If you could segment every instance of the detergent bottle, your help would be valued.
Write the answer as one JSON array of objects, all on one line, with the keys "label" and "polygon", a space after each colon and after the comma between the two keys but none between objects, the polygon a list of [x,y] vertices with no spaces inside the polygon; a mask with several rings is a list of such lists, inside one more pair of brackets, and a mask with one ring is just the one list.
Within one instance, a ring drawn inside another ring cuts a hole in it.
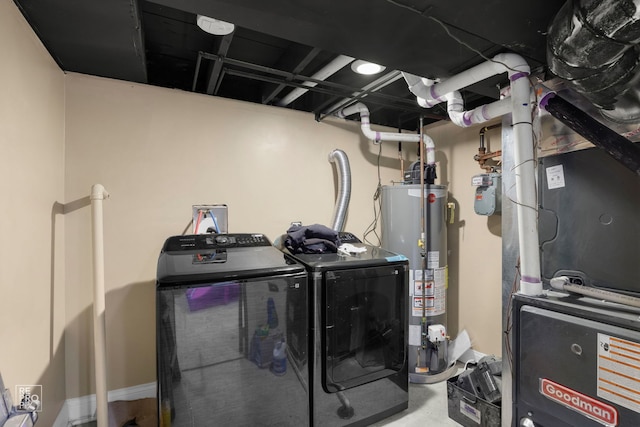
[{"label": "detergent bottle", "polygon": [[274,347],[273,353],[273,357],[271,367],[271,371],[276,375],[280,376],[286,374],[287,365],[286,348],[286,344],[283,340],[276,343]]}]

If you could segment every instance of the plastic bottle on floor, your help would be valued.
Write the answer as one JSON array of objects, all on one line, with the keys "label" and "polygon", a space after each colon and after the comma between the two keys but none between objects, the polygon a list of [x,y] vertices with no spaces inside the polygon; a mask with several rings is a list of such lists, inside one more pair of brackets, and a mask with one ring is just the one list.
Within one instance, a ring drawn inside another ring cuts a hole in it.
[{"label": "plastic bottle on floor", "polygon": [[271,366],[271,371],[276,375],[280,376],[285,374],[287,369],[286,344],[284,341],[280,341],[275,344],[273,352],[273,358]]}]

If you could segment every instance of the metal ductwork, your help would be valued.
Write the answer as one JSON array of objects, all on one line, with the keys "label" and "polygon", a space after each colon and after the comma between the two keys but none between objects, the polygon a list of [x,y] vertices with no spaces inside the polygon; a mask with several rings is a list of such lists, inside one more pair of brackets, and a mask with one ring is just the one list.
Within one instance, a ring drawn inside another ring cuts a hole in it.
[{"label": "metal ductwork", "polygon": [[338,196],[336,202],[331,228],[336,231],[343,231],[345,223],[347,211],[350,199],[351,189],[351,173],[348,158],[345,152],[336,148],[329,155],[329,161],[336,164],[339,182]]},{"label": "metal ductwork", "polygon": [[640,120],[640,27],[640,0],[569,0],[559,11],[549,29],[547,58],[550,70],[559,77],[567,81],[571,87],[593,103],[608,118],[621,124]]},{"label": "metal ductwork", "polygon": [[632,142],[598,121],[588,114],[576,107],[571,103],[558,96],[554,93],[549,93],[542,98],[539,106],[547,111],[554,117],[598,147],[602,149],[619,162],[639,176],[640,176],[640,144]]}]

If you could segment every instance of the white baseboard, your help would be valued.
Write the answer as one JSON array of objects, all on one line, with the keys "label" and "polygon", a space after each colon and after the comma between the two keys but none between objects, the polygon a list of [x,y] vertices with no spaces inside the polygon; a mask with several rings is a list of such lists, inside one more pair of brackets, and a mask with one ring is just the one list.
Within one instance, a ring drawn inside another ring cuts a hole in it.
[{"label": "white baseboard", "polygon": [[[95,419],[96,405],[96,394],[84,396],[75,398],[67,399],[64,404],[53,426],[54,427],[66,427]],[[123,400],[128,401],[136,400],[146,398],[156,398],[156,382],[151,383],[143,384],[116,390],[108,391],[108,401],[110,402]]]}]

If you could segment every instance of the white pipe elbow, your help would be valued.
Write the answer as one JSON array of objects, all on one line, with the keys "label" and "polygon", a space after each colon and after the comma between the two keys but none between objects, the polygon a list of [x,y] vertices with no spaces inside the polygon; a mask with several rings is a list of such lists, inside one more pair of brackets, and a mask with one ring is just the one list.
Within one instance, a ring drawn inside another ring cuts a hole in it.
[{"label": "white pipe elbow", "polygon": [[492,58],[492,62],[495,66],[496,74],[499,74],[503,72],[507,72],[510,78],[514,75],[522,73],[521,74],[530,75],[530,68],[525,59],[519,55],[512,53],[503,53],[497,55]]},{"label": "white pipe elbow", "polygon": [[419,106],[423,108],[431,108],[432,106],[427,100],[421,97],[417,96],[416,99]]},{"label": "white pipe elbow", "polygon": [[502,100],[497,101],[490,104],[486,104],[469,111],[462,111],[463,107],[461,101],[459,107],[458,105],[448,108],[449,116],[453,123],[461,127],[469,127],[476,124],[484,123],[492,119],[502,116],[511,112],[512,108],[512,102],[510,98],[507,98]]},{"label": "white pipe elbow", "polygon": [[362,118],[361,129],[365,136],[376,144],[378,144],[383,141],[411,142],[420,142],[420,134],[401,133],[397,133],[385,132],[374,131],[370,129],[370,125],[367,118],[366,123]]},{"label": "white pipe elbow", "polygon": [[416,142],[420,141],[420,134],[408,134],[384,132],[373,131],[370,127],[369,111],[365,104],[357,103],[345,108],[337,113],[336,114],[339,118],[344,118],[353,114],[360,113],[361,130],[366,138],[371,140],[376,144],[382,141]]},{"label": "white pipe elbow", "polygon": [[464,106],[461,95],[458,91],[449,92],[445,97],[447,101],[447,111],[450,118],[452,122],[458,126],[463,127],[467,126],[465,119],[465,115]]},{"label": "white pipe elbow", "polygon": [[406,82],[411,93],[415,95],[420,98],[424,99],[428,97],[428,92],[427,94],[426,86],[423,81],[421,77],[408,73],[402,71],[402,75]]},{"label": "white pipe elbow", "polygon": [[442,97],[434,99],[430,90],[433,85],[437,83],[436,80],[420,77],[406,72],[402,72],[403,77],[404,77],[410,91],[413,94],[417,97],[417,101],[420,106],[424,108],[430,108],[446,100]]},{"label": "white pipe elbow", "polygon": [[568,277],[564,276],[558,276],[551,279],[550,280],[550,284],[552,288],[557,290],[564,291],[565,289],[565,285],[566,285],[570,284],[570,281]]},{"label": "white pipe elbow", "polygon": [[357,113],[362,116],[366,115],[368,118],[369,114],[369,109],[362,103],[358,102],[341,110],[336,113],[336,116],[340,118],[344,118]]},{"label": "white pipe elbow", "polygon": [[109,194],[104,187],[100,184],[94,184],[91,189],[90,198],[90,200],[103,200],[109,198]]},{"label": "white pipe elbow", "polygon": [[423,142],[425,147],[426,155],[426,163],[429,165],[435,165],[435,144],[432,138],[426,134],[423,134]]}]

